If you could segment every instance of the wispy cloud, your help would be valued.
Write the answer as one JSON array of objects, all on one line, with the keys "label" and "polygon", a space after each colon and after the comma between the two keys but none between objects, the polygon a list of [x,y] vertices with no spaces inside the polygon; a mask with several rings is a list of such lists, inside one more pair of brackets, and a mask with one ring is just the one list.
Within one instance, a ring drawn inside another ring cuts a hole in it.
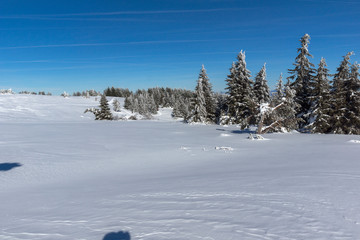
[{"label": "wispy cloud", "polygon": [[[0,19],[27,19],[50,20],[58,19],[65,20],[61,17],[84,17],[89,16],[93,17],[104,16],[109,16],[132,15],[147,15],[170,14],[175,14],[198,13],[220,12],[229,11],[236,11],[245,8],[216,8],[212,9],[201,9],[179,10],[164,10],[142,11],[125,11],[103,12],[77,13],[52,14],[47,14],[25,15],[16,15],[0,16]],[[73,18],[67,20],[74,20]]]},{"label": "wispy cloud", "polygon": [[102,69],[117,68],[122,65],[131,66],[135,66],[144,65],[146,64],[128,63],[121,63],[121,65],[117,64],[118,65],[97,65],[99,64],[93,65],[71,66],[58,67],[54,67],[34,68],[10,68],[4,69],[6,68],[0,68],[0,72],[17,72],[36,71],[48,71],[67,70],[87,69]]},{"label": "wispy cloud", "polygon": [[[75,47],[87,47],[110,46],[133,45],[143,45],[162,44],[166,44],[189,43],[193,43],[210,42],[233,41],[253,40],[260,39],[266,39],[263,37],[251,37],[249,38],[235,38],[213,39],[193,39],[171,40],[161,40],[139,41],[126,42],[104,43],[82,43],[60,44],[38,45],[20,46],[16,46],[0,47],[0,50],[23,49],[42,48],[52,48]],[[291,36],[273,36],[272,39],[289,38]]]},{"label": "wispy cloud", "polygon": [[334,33],[336,34],[327,34],[317,35],[313,35],[313,37],[324,38],[334,38],[343,37],[347,38],[352,37],[358,37],[360,36],[360,32],[359,34],[346,34],[338,33],[340,34]]},{"label": "wispy cloud", "polygon": [[[159,44],[178,43],[184,43],[205,42],[218,41],[222,41],[225,39],[202,39],[198,40],[168,40],[146,41],[139,41],[129,42],[107,43],[87,43],[65,44],[60,44],[40,45],[20,46],[0,47],[0,50],[21,49],[42,48],[52,48],[73,47],[83,47],[110,46],[131,45],[155,44]],[[240,40],[238,39],[226,39],[229,40]]]},{"label": "wispy cloud", "polygon": [[47,63],[50,61],[48,60],[17,60],[13,61],[0,61],[0,64],[9,64],[9,63],[11,64],[16,63],[14,64],[21,63]]}]

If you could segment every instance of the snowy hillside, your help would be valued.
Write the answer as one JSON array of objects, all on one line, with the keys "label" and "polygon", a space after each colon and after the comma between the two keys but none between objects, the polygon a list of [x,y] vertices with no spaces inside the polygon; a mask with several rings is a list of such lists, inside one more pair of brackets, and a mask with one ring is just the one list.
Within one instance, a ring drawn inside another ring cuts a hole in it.
[{"label": "snowy hillside", "polygon": [[162,109],[153,121],[94,121],[91,113],[83,114],[85,108],[98,106],[94,98],[16,95],[0,95],[0,200],[0,240],[101,240],[108,232],[129,231],[132,240],[280,240],[318,239],[356,240],[360,238],[360,137],[339,135],[277,134],[265,134],[266,140],[247,140],[248,134],[241,132],[235,127],[226,127],[215,125],[187,125],[170,118],[171,109]]}]

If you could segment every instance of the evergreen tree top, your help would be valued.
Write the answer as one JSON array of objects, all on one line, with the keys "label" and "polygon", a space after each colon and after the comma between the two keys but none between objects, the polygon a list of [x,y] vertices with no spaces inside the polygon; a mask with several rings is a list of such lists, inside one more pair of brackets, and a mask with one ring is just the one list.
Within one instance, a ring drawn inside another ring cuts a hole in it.
[{"label": "evergreen tree top", "polygon": [[340,65],[337,69],[337,73],[334,76],[334,81],[339,80],[345,80],[349,78],[350,62],[350,57],[355,53],[353,52],[348,52],[344,57],[343,55],[343,59]]},{"label": "evergreen tree top", "polygon": [[359,80],[360,72],[359,74],[360,65],[360,63],[359,65],[356,61],[351,67],[351,77],[356,80]]},{"label": "evergreen tree top", "polygon": [[258,72],[258,76],[262,79],[265,79],[266,77],[266,64],[265,62],[259,73]]},{"label": "evergreen tree top", "polygon": [[310,36],[307,34],[306,34],[299,40],[301,43],[301,47],[297,49],[297,50],[299,54],[296,58],[296,63],[293,65],[298,66],[313,67],[314,67],[314,64],[313,64],[309,61],[307,57],[312,57],[310,58],[314,57],[309,53],[308,46],[310,42]]},{"label": "evergreen tree top", "polygon": [[239,62],[243,62],[245,65],[246,66],[245,56],[246,58],[245,53],[245,51],[241,50],[238,55],[237,58]]},{"label": "evergreen tree top", "polygon": [[280,100],[283,96],[283,73],[281,73],[277,84],[276,87],[276,93],[279,99],[280,97]]},{"label": "evergreen tree top", "polygon": [[301,48],[306,49],[308,49],[308,44],[310,43],[310,39],[311,39],[309,34],[304,34],[304,36],[298,41],[300,41],[302,46]]},{"label": "evergreen tree top", "polygon": [[325,58],[321,57],[321,59],[319,65],[319,69],[322,68],[326,67],[327,66]]},{"label": "evergreen tree top", "polygon": [[326,69],[327,65],[325,58],[322,57],[318,66],[317,73],[318,73],[317,76],[318,80],[322,81],[326,80],[325,78],[331,74],[328,74],[329,70],[327,68]]}]

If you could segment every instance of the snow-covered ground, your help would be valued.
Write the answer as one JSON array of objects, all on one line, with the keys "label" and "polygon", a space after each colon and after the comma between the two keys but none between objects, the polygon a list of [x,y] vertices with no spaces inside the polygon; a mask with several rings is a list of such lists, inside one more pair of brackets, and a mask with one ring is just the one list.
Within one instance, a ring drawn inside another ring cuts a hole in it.
[{"label": "snow-covered ground", "polygon": [[83,114],[86,108],[99,105],[93,98],[87,99],[79,97],[66,98],[51,96],[0,95],[0,240],[101,240],[108,232],[129,231],[133,240],[197,240],[301,240],[360,239],[360,136],[289,134],[267,134],[264,141],[247,139],[248,135],[233,127],[197,125],[187,125],[170,118],[170,109],[163,109],[152,121],[94,121],[91,113]]}]

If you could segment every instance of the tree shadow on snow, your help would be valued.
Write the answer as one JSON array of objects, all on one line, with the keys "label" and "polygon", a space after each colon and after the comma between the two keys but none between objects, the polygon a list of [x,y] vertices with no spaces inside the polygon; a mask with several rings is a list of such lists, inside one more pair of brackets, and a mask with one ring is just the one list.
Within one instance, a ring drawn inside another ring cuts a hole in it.
[{"label": "tree shadow on snow", "polygon": [[254,131],[249,129],[246,129],[242,130],[232,130],[231,133],[236,134],[251,134],[249,133],[253,134],[256,132]]},{"label": "tree shadow on snow", "polygon": [[120,232],[111,232],[105,235],[103,239],[104,240],[131,240],[130,233],[128,232],[118,231]]},{"label": "tree shadow on snow", "polygon": [[0,163],[0,171],[8,171],[14,168],[22,166],[21,164],[17,163]]}]

